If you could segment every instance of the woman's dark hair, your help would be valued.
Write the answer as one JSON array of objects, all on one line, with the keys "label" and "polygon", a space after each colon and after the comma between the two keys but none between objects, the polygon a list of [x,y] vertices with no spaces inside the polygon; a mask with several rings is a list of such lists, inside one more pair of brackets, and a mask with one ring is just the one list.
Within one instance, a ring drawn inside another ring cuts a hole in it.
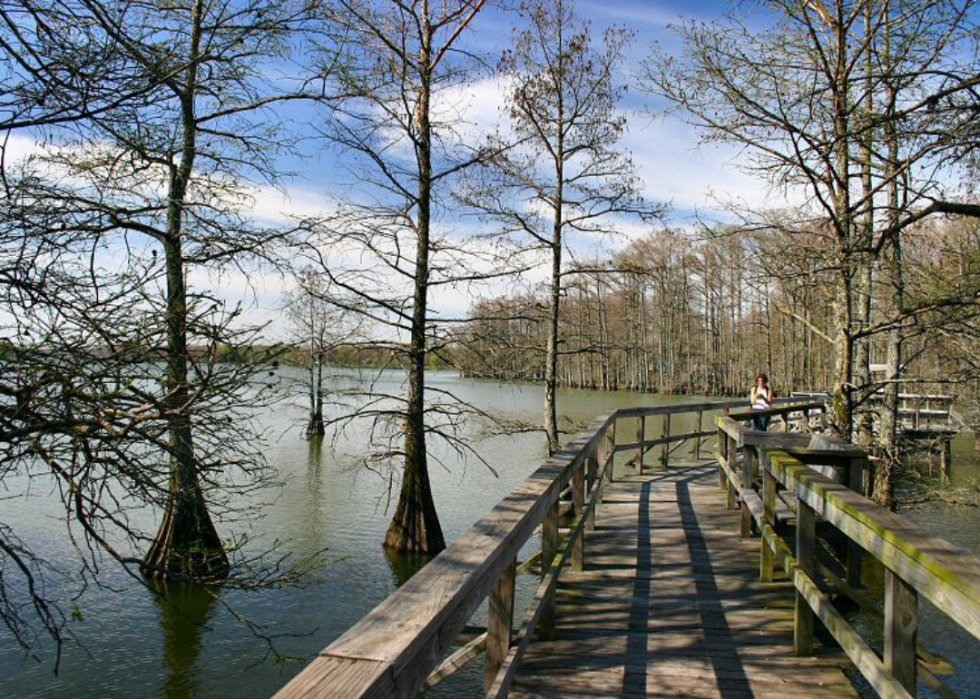
[{"label": "woman's dark hair", "polygon": [[756,382],[757,384],[759,379],[762,379],[765,385],[768,386],[768,378],[766,374],[764,373],[760,373],[756,378]]}]

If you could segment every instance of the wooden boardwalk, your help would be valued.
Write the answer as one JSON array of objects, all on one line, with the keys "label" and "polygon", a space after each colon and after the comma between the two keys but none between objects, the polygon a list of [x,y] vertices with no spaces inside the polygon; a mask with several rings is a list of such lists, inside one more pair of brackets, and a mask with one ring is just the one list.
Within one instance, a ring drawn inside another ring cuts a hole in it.
[{"label": "wooden boardwalk", "polygon": [[772,583],[759,583],[759,539],[739,538],[739,512],[726,510],[724,491],[719,490],[717,462],[708,461],[632,477],[607,485],[594,531],[586,534],[586,564],[584,572],[563,571],[557,593],[554,641],[531,643],[511,688],[511,697],[773,697],[777,696],[842,697],[857,695],[841,671],[849,663],[842,653],[818,645],[815,657],[793,657],[793,588],[784,578]]}]

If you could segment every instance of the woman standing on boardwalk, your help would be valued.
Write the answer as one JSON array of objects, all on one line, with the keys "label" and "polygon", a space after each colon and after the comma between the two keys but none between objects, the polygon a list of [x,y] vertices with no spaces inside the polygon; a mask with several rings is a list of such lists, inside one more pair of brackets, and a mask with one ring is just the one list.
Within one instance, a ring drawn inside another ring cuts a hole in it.
[{"label": "woman standing on boardwalk", "polygon": [[[750,402],[753,410],[767,410],[771,408],[775,397],[775,393],[769,385],[767,375],[761,372],[757,377],[754,385],[750,393]],[[753,418],[753,428],[767,432],[770,420],[770,415],[760,415]]]}]

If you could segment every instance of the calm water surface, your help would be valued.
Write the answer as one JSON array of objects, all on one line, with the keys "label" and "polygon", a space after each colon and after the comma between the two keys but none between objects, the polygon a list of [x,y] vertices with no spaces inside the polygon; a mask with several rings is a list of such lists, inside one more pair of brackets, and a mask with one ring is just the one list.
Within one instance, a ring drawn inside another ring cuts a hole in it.
[{"label": "calm water surface", "polygon": [[[364,450],[366,437],[355,429],[340,437],[337,450],[302,439],[303,407],[284,405],[262,417],[271,436],[266,456],[286,481],[249,530],[241,523],[220,526],[224,536],[244,531],[284,541],[286,549],[301,557],[327,547],[333,562],[306,587],[252,592],[224,590],[217,601],[194,588],[171,587],[168,602],[151,594],[108,564],[101,579],[108,587],[90,586],[77,605],[82,618],[69,623],[77,641],[66,646],[59,675],[52,674],[52,648],[41,644],[41,662],[26,658],[4,631],[0,631],[0,697],[263,697],[271,695],[323,648],[387,596],[425,562],[387,554],[380,544],[389,520],[386,482],[377,476],[351,467],[351,456]],[[542,436],[529,434],[477,440],[477,450],[500,475],[496,477],[476,459],[460,460],[451,451],[435,449],[443,465],[431,464],[432,487],[447,541],[455,540],[535,468],[544,457]],[[463,379],[445,371],[428,374],[429,386],[450,391],[468,402],[511,419],[538,422],[543,394],[539,387]],[[53,560],[70,560],[74,554],[64,537],[64,523],[42,487],[28,500],[2,501],[4,520],[29,528],[30,542]],[[925,613],[920,634],[927,647],[949,658],[962,673],[951,681],[964,696],[975,695],[980,681],[976,644],[939,615]],[[572,390],[559,392],[559,411],[581,423],[618,407],[674,403],[697,398]],[[979,552],[980,511],[974,508],[929,507],[903,512],[927,528],[970,550]],[[482,685],[482,663],[477,662],[430,693],[435,696],[474,696]],[[955,480],[975,479],[978,470],[969,439],[957,442]],[[281,662],[268,652],[268,643],[235,618],[230,608],[275,638],[275,649],[298,660]],[[518,609],[530,598],[537,581],[526,575],[518,583]],[[389,371],[378,389],[400,390],[405,375]],[[693,417],[673,423],[675,432],[693,431]],[[77,589],[77,580],[64,584],[65,596]],[[283,379],[296,378],[292,370],[283,369]],[[647,434],[654,437],[659,425],[651,425]],[[472,623],[484,623],[478,613]]]},{"label": "calm water surface", "polygon": [[[217,601],[193,588],[170,588],[171,604],[147,592],[107,562],[102,580],[114,589],[90,587],[77,603],[82,618],[69,623],[77,642],[66,646],[59,675],[52,674],[53,648],[41,644],[41,662],[25,658],[4,630],[0,634],[0,697],[261,697],[271,695],[323,648],[397,588],[423,561],[388,555],[380,544],[392,513],[387,510],[387,483],[376,475],[351,467],[351,456],[364,450],[366,437],[355,429],[341,436],[336,453],[327,445],[310,444],[302,438],[303,407],[284,405],[262,417],[271,436],[266,458],[286,479],[274,501],[263,508],[262,518],[252,523],[251,534],[284,541],[286,549],[302,557],[327,547],[333,562],[308,587],[252,592],[224,590]],[[534,469],[544,457],[541,435],[495,436],[477,442],[477,449],[500,476],[472,457],[464,462],[445,449],[435,451],[442,464],[430,464],[434,495],[447,542],[456,539]],[[538,422],[544,393],[538,388],[464,379],[447,372],[431,372],[427,379],[430,386],[451,391],[463,400],[511,419]],[[4,501],[4,520],[29,528],[30,541],[52,560],[69,560],[74,555],[64,536],[64,525],[43,487],[30,500]],[[580,423],[618,407],[676,402],[685,398],[575,390],[559,392],[559,410]],[[480,685],[483,664],[437,688],[437,696],[471,696]],[[278,652],[302,660],[278,663],[268,651],[268,643],[234,618],[230,608],[274,635]],[[405,378],[400,372],[388,372],[378,390],[398,390]],[[527,600],[533,592],[534,580],[525,575],[518,594]],[[224,537],[243,529],[242,523],[220,526]],[[65,584],[65,596],[77,587]],[[293,370],[280,372],[289,380]]]}]

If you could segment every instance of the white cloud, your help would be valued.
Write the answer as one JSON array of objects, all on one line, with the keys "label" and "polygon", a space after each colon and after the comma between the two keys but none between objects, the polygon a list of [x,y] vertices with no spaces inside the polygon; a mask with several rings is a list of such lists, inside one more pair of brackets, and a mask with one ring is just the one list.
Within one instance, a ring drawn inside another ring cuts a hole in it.
[{"label": "white cloud", "polygon": [[630,129],[623,140],[624,147],[631,151],[637,171],[643,182],[644,196],[650,201],[671,203],[675,211],[682,215],[697,210],[709,209],[717,212],[720,208],[717,199],[730,199],[752,207],[776,206],[781,207],[788,203],[785,193],[771,189],[764,181],[739,170],[739,160],[745,156],[732,146],[708,145],[697,148],[698,135],[694,127],[675,117],[650,120],[630,114]]}]

